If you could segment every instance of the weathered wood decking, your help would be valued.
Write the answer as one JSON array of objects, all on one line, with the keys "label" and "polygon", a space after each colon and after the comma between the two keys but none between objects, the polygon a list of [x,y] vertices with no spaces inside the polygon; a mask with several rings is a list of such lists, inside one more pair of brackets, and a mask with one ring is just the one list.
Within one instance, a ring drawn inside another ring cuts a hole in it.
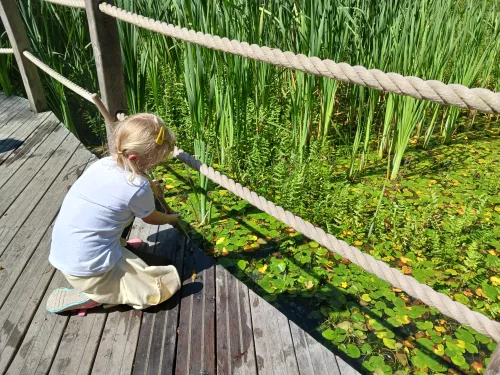
[{"label": "weathered wood decking", "polygon": [[0,264],[3,268],[0,273],[0,372],[11,374],[172,374],[310,374],[354,374],[358,373],[225,270],[199,251],[185,248],[184,238],[168,226],[150,226],[136,220],[130,236],[147,239],[151,251],[168,253],[183,277],[183,288],[172,299],[157,307],[142,312],[123,307],[106,310],[98,308],[89,311],[87,317],[46,313],[45,306],[47,295],[56,287],[69,286],[61,273],[52,268],[48,261],[52,225],[66,192],[76,179],[95,158],[51,113],[34,114],[30,112],[27,100],[14,97],[7,98],[0,92]]}]

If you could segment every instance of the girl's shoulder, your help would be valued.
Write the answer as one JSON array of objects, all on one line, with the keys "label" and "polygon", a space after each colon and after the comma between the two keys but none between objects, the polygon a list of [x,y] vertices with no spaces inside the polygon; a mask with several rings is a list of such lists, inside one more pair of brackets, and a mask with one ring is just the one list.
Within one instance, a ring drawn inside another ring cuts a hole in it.
[{"label": "girl's shoulder", "polygon": [[140,188],[149,183],[149,181],[147,177],[140,175],[136,175],[132,179],[132,173],[126,171],[120,167],[112,157],[108,156],[100,159],[93,164],[89,169],[92,170],[92,177],[98,185],[99,181],[108,180],[112,180],[116,183],[123,184],[133,187]]}]

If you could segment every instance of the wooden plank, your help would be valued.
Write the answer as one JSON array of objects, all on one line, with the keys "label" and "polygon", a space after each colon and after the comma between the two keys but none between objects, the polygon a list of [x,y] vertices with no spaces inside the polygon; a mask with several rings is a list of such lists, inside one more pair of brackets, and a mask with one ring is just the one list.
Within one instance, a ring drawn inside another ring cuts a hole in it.
[{"label": "wooden plank", "polygon": [[106,322],[100,342],[97,354],[92,370],[92,374],[130,374],[133,363],[142,312],[138,310],[131,309],[125,312],[115,311],[108,314]]},{"label": "wooden plank", "polygon": [[[337,363],[339,367],[340,373],[343,375],[360,375],[360,373],[356,370],[353,368],[338,356],[335,356]],[[325,347],[324,350],[327,350]]]},{"label": "wooden plank", "polygon": [[61,333],[67,323],[69,316],[53,314],[46,311],[46,305],[47,299],[51,291],[62,285],[69,287],[68,283],[60,272],[56,272],[49,285],[48,289],[39,305],[27,332],[11,364],[8,369],[7,374],[17,375],[18,374],[44,374],[48,372],[51,366],[53,356],[59,345],[59,341]]},{"label": "wooden plank", "polygon": [[301,375],[313,375],[317,374],[334,375],[341,375],[335,355],[299,327],[294,322],[289,321],[299,369]]},{"label": "wooden plank", "polygon": [[14,356],[21,341],[27,330],[42,297],[54,273],[54,270],[47,261],[50,244],[51,231],[49,228],[34,254],[32,260],[23,271],[16,284],[14,285],[0,311],[0,372],[5,372]]},{"label": "wooden plank", "polygon": [[[75,153],[70,161],[59,175],[22,226],[17,231],[14,229],[8,232],[4,232],[0,238],[0,252],[3,253],[8,245],[10,250],[0,256],[0,262],[21,262],[24,257],[30,257],[35,248],[42,237],[49,224],[55,216],[60,206],[62,199],[73,182],[82,172],[88,160],[95,160],[94,156],[89,153],[83,146],[80,146]],[[0,288],[0,295],[2,294]]]},{"label": "wooden plank", "polygon": [[290,375],[299,374],[297,362],[294,351],[292,339],[287,318],[281,313],[251,290],[249,290],[253,328],[258,370],[259,374]]},{"label": "wooden plank", "polygon": [[191,251],[186,248],[184,257],[182,297],[181,301],[176,361],[176,374],[212,374],[216,372],[215,357],[215,270],[214,261],[198,249]]},{"label": "wooden plank", "polygon": [[[178,292],[170,299],[161,305],[148,309],[144,311],[133,371],[134,374],[172,374],[174,370],[177,330],[179,310],[180,292]],[[183,268],[184,248],[184,236],[167,224],[159,228],[157,240],[157,246],[153,249],[154,253],[164,255],[171,259],[173,264],[181,274]]]},{"label": "wooden plank", "polygon": [[4,112],[0,115],[3,119],[2,118],[3,125],[0,129],[0,139],[2,139],[0,150],[4,150],[4,142],[8,142],[12,136],[26,121],[35,117],[37,115],[30,111],[29,108],[23,100],[20,100],[13,106],[9,112]]},{"label": "wooden plank", "polygon": [[[127,108],[126,96],[120,44],[117,23],[116,19],[101,12],[98,7],[101,0],[85,0],[85,5],[91,41],[94,51],[95,61],[101,97],[106,107],[113,118],[116,118],[116,115],[119,111],[125,113]],[[110,128],[111,124],[106,124],[107,134],[109,143]],[[113,0],[109,0],[108,3],[113,5]]]},{"label": "wooden plank", "polygon": [[30,49],[29,41],[18,9],[15,0],[2,0],[0,3],[0,17],[10,41],[24,85],[25,90],[31,107],[34,112],[41,112],[47,109],[47,105],[41,81],[36,67],[32,64],[22,55],[23,51]]},{"label": "wooden plank", "polygon": [[[132,370],[137,344],[142,315],[142,311],[131,309],[125,312],[119,311],[114,311],[108,314],[106,322],[92,370],[92,374],[130,374]],[[130,236],[134,238],[137,237],[142,239],[153,249],[156,244],[156,235],[158,230],[158,226],[153,226],[143,223],[141,219],[136,219],[132,228]]]},{"label": "wooden plank", "polygon": [[74,315],[69,318],[69,322],[65,330],[52,365],[49,374],[54,375],[65,374],[86,375],[90,373],[107,315],[105,312],[89,310],[87,316],[83,318]]},{"label": "wooden plank", "polygon": [[[6,122],[6,119],[10,118],[9,117],[9,115],[5,115],[5,113],[12,111],[12,107],[16,107],[22,103],[22,98],[15,96],[11,96],[4,100],[0,105],[0,130]],[[15,104],[18,103],[20,104]]]},{"label": "wooden plank", "polygon": [[[54,218],[60,206],[65,193],[69,187],[82,172],[89,159],[94,157],[81,145],[70,160],[55,179],[52,185],[29,216],[24,224],[20,227],[15,236],[5,235],[1,241],[3,254],[0,257],[0,263],[4,268],[0,274],[0,306],[2,305],[23,269],[25,265],[31,257],[40,240],[51,222]],[[12,242],[8,241],[8,237],[12,239]],[[7,248],[7,242],[10,242]],[[6,247],[7,251],[3,251]]]},{"label": "wooden plank", "polygon": [[[38,202],[42,197],[76,150],[80,143],[73,135],[66,137],[59,147],[39,170],[34,177],[31,177],[27,186],[18,194],[16,194],[16,198],[0,218],[0,243],[7,242],[8,238],[18,231],[21,226],[31,213],[36,206]],[[4,189],[0,189],[0,196],[7,201],[8,199],[4,194]],[[30,162],[25,164],[31,164],[33,159],[30,159]],[[4,187],[9,185],[8,182]],[[13,179],[9,181],[17,181]],[[4,274],[2,273],[0,280]],[[27,168],[28,172],[31,169]],[[2,254],[0,249],[0,255]]]},{"label": "wooden plank", "polygon": [[0,114],[0,124],[3,124],[0,128],[0,137],[4,139],[6,138],[15,131],[17,124],[14,122],[18,121],[23,121],[33,114],[26,105],[26,104],[23,100],[19,98],[16,102],[11,105],[8,109]]},{"label": "wooden plank", "polygon": [[52,156],[57,157],[58,153],[65,151],[64,147],[60,148],[60,145],[63,145],[65,140],[69,140],[68,146],[73,147],[73,152],[76,147],[75,143],[80,142],[73,136],[68,137],[70,134],[68,130],[62,126],[58,126],[42,144],[37,149],[32,156],[28,163],[24,163],[0,189],[0,215],[3,215],[10,206],[20,195],[29,184],[37,177],[40,181],[44,181],[51,177],[50,175],[45,176],[41,173],[41,169],[50,174],[50,164],[46,166],[49,160]]},{"label": "wooden plank", "polygon": [[[28,122],[28,126],[32,128],[30,133],[21,135],[20,137],[27,135],[28,137],[17,149],[4,153],[0,155],[0,168],[1,172],[0,179],[0,186],[3,186],[8,179],[23,165],[50,134],[59,124],[58,120],[50,116],[45,117],[47,118],[41,119],[38,118]],[[36,116],[43,117],[45,113],[39,114]],[[35,126],[36,122],[39,126]]]},{"label": "wooden plank", "polygon": [[26,143],[30,142],[32,143],[34,138],[38,137],[38,135],[43,129],[42,125],[46,124],[46,121],[50,114],[50,112],[45,112],[40,114],[35,114],[31,119],[27,121],[11,135],[9,140],[0,141],[2,143],[0,157],[0,165],[12,156],[15,160],[19,158],[19,156],[15,159],[13,155],[17,155],[24,149],[29,147]]},{"label": "wooden plank", "polygon": [[[48,260],[52,229],[49,225],[56,213],[35,219],[39,226],[45,228],[42,240],[34,250],[30,243],[23,243],[22,236],[12,243],[17,247],[9,248],[6,254],[15,253],[24,253],[19,261],[26,263],[25,258],[29,260],[10,291],[4,287],[2,291],[4,295],[0,316],[0,351],[0,369],[4,370],[15,354],[14,360],[11,366],[12,373],[20,373],[21,369],[43,368],[46,374],[54,356],[67,319],[45,311],[45,301],[40,305],[40,300],[45,293],[45,300],[52,289],[46,290],[54,271]],[[92,156],[82,145],[54,182],[55,187],[62,186],[62,190],[75,181],[82,172],[85,166]],[[55,211],[59,208],[63,195],[55,188],[54,194],[45,196],[40,206],[55,206]],[[52,280],[52,287],[66,285],[63,281],[62,275],[59,274],[60,279],[56,278]],[[24,373],[35,373],[35,371],[27,371]],[[9,272],[11,267],[5,266]],[[15,278],[13,272],[10,277]],[[0,264],[9,264],[1,261]],[[35,317],[31,320],[37,309]],[[20,344],[20,350],[16,351]],[[44,219],[47,224],[43,225]]]},{"label": "wooden plank", "polygon": [[256,362],[249,301],[248,288],[220,265],[216,265],[216,310],[217,332],[217,374],[257,374]]}]

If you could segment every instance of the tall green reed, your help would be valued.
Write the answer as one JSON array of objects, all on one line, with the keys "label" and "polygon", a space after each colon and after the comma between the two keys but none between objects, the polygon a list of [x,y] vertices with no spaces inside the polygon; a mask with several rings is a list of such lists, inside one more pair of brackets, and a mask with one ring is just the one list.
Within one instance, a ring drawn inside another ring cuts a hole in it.
[{"label": "tall green reed", "polygon": [[[196,140],[205,144],[219,163],[241,175],[256,165],[246,161],[247,154],[266,155],[266,150],[273,149],[272,155],[298,156],[297,163],[306,163],[312,139],[347,151],[350,165],[347,174],[352,177],[364,172],[370,153],[390,159],[393,177],[397,175],[412,135],[423,136],[422,145],[429,148],[433,139],[449,142],[466,111],[431,105],[296,72],[200,48],[195,49],[184,43],[119,22],[128,101],[132,112],[145,110],[168,114],[173,127],[182,132],[181,147],[194,152]],[[448,82],[500,88],[500,70],[495,63],[499,55],[499,4],[467,0],[457,3],[451,0],[388,0],[384,1],[338,0],[290,0],[251,2],[241,0],[225,1],[164,0],[118,0],[117,5],[144,15],[195,30],[337,61]],[[86,88],[96,90],[95,72],[84,12],[30,0],[21,0],[20,5],[36,54]],[[45,85],[49,85],[49,103],[58,116],[81,133],[84,128],[78,120],[90,118],[91,109],[70,93],[44,78]],[[277,163],[267,151],[268,157],[257,157],[263,168]],[[185,92],[185,102],[177,96]],[[170,108],[174,104],[183,108]]]},{"label": "tall green reed", "polygon": [[[14,69],[13,60],[13,55],[0,55],[0,88],[5,94],[9,96],[14,93],[14,85],[11,76]],[[9,41],[8,43],[6,32],[2,29],[0,24],[0,48],[11,48]]]}]

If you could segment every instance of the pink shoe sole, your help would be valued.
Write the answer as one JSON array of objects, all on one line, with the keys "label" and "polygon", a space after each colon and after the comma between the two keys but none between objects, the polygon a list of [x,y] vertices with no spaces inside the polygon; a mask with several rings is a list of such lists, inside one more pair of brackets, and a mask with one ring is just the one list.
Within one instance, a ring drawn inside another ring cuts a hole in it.
[{"label": "pink shoe sole", "polygon": [[141,249],[143,245],[143,241],[142,240],[138,238],[133,238],[135,239],[129,239],[127,242],[127,244],[135,249]]}]

